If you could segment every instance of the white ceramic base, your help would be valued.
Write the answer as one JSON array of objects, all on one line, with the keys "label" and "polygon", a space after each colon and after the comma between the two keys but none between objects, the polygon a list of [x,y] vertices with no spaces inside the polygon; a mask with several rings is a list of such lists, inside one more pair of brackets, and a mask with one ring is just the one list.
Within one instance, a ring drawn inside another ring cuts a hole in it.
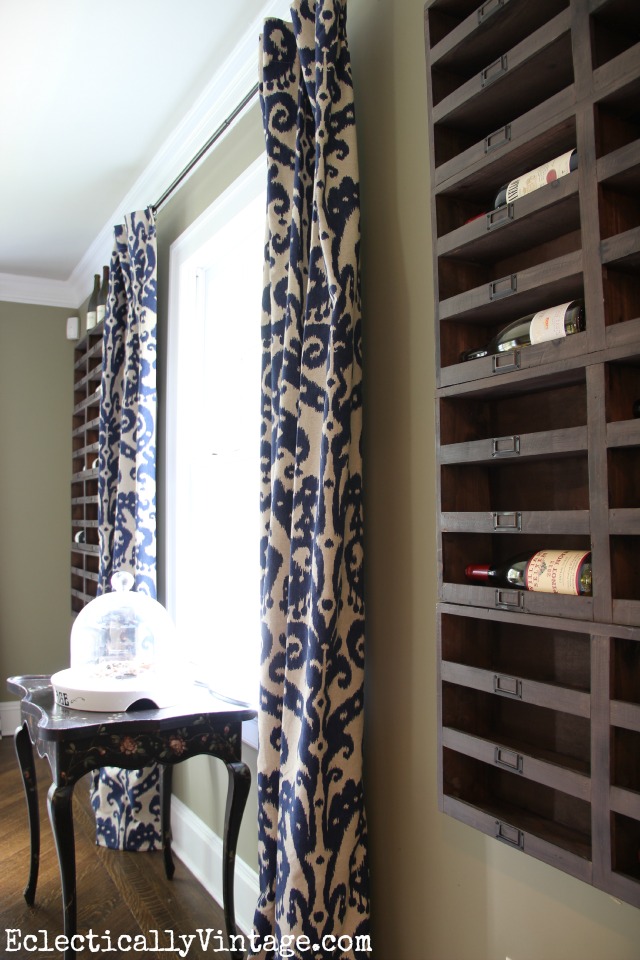
[{"label": "white ceramic base", "polygon": [[149,677],[146,686],[142,677],[129,680],[122,680],[90,678],[83,672],[68,668],[51,676],[56,704],[72,709],[93,712],[124,712],[139,700],[150,700],[159,708],[172,706],[178,701],[183,690],[183,685],[176,682],[175,678]]}]

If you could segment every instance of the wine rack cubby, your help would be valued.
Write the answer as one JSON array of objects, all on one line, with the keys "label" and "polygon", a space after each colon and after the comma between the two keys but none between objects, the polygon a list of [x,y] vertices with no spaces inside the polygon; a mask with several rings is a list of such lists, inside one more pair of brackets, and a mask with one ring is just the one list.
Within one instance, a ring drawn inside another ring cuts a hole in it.
[{"label": "wine rack cubby", "polygon": [[[436,337],[435,341],[438,517],[439,795],[441,810],[523,853],[532,855],[636,906],[640,904],[640,527],[640,265],[640,12],[633,0],[427,0],[425,18]],[[516,555],[545,548],[592,551],[593,587],[591,595],[546,594],[470,582],[464,574],[467,564],[501,564]],[[460,355],[484,346],[507,324],[531,313],[576,299],[585,300],[586,329],[565,337],[466,361]],[[500,207],[495,201],[505,183],[575,149],[578,168]]]}]

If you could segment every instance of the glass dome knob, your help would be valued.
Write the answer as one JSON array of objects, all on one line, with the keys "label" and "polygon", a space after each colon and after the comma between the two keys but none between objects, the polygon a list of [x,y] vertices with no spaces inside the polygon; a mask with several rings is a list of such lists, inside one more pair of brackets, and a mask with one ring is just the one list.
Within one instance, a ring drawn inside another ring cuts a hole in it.
[{"label": "glass dome knob", "polygon": [[134,584],[134,577],[128,571],[118,571],[111,576],[111,584],[113,591],[120,592],[126,592],[131,590]]}]

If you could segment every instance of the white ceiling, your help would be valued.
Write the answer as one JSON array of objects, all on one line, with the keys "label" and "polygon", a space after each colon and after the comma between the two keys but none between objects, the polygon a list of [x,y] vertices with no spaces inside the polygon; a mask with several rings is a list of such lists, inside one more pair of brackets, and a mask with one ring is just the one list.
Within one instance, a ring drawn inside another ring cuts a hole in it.
[{"label": "white ceiling", "polygon": [[155,203],[165,188],[257,80],[258,38],[265,15],[287,16],[288,4],[282,0],[109,0],[109,4],[87,0],[0,0],[0,298],[77,306],[88,294],[91,275],[107,260],[112,225],[131,209]]}]

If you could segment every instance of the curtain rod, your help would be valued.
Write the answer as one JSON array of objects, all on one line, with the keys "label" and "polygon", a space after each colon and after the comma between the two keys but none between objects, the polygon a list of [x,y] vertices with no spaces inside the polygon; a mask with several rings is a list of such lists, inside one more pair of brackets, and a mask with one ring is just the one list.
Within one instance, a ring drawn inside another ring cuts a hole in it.
[{"label": "curtain rod", "polygon": [[257,83],[236,106],[195,155],[167,188],[151,208],[155,216],[161,207],[169,198],[200,161],[219,138],[248,104],[252,101],[259,91],[259,84]]}]

